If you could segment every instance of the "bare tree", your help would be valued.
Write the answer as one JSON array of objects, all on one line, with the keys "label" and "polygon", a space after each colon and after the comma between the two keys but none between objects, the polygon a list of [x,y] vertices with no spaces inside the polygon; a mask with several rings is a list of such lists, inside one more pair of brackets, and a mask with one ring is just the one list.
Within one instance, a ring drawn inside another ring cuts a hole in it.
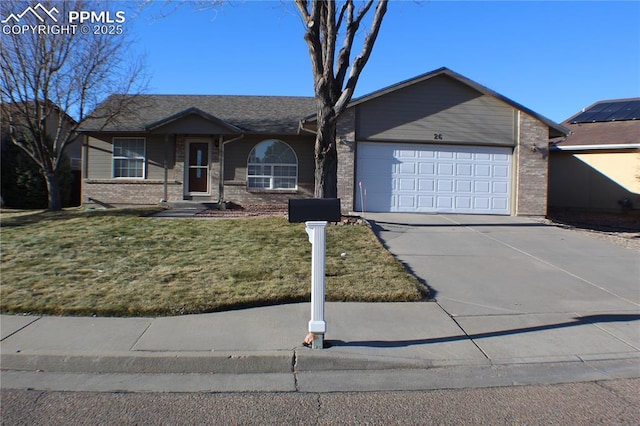
[{"label": "bare tree", "polygon": [[[316,198],[337,198],[337,168],[336,125],[339,117],[345,110],[353,95],[359,77],[369,58],[387,8],[387,0],[377,0],[368,34],[364,39],[360,53],[352,59],[352,48],[363,20],[371,10],[374,0],[367,0],[361,8],[357,8],[353,0],[347,0],[341,3],[333,0],[296,0],[297,7],[304,21],[306,28],[304,37],[308,45],[314,80],[314,86],[317,109],[317,133],[315,145],[315,189],[314,194]],[[337,52],[338,38],[342,36],[342,47]]]},{"label": "bare tree", "polygon": [[[3,34],[0,58],[2,80],[0,88],[3,127],[8,127],[11,141],[29,156],[38,166],[47,186],[49,210],[60,210],[62,206],[57,173],[61,166],[66,147],[78,138],[77,127],[95,107],[111,93],[138,94],[144,86],[142,61],[125,58],[129,46],[126,35],[126,26],[107,28],[100,26],[73,26],[67,20],[70,11],[108,11],[108,3],[93,1],[40,1],[35,11],[31,2],[4,0],[2,6],[4,23],[11,30]],[[112,108],[102,111],[106,123],[128,110],[136,96],[121,96],[122,101],[111,104]]]}]

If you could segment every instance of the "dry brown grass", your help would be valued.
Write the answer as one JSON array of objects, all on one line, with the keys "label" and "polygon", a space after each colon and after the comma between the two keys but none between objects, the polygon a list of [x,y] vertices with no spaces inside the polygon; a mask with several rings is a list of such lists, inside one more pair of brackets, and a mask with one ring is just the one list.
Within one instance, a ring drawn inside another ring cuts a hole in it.
[{"label": "dry brown grass", "polygon": [[[308,300],[310,292],[310,264],[311,248],[302,224],[290,224],[282,217],[207,220],[197,219],[160,220],[144,216],[150,211],[114,210],[87,212],[77,210],[58,213],[1,214],[2,282],[0,308],[2,312],[72,315],[129,316],[168,315],[209,312],[228,309]],[[424,289],[382,246],[367,226],[329,226],[327,232],[327,301],[414,301],[423,299]]]}]

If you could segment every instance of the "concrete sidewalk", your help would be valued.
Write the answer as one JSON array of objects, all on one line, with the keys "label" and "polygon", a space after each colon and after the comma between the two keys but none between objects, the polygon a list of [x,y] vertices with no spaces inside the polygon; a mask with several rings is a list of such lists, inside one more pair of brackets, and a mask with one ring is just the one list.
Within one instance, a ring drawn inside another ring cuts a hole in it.
[{"label": "concrete sidewalk", "polygon": [[104,318],[1,316],[2,341],[1,345],[2,388],[30,388],[51,390],[218,391],[290,391],[395,390],[494,386],[531,383],[548,383],[640,377],[640,343],[637,336],[639,314],[621,314],[584,317],[563,315],[540,317],[536,322],[518,323],[485,331],[492,318],[481,317],[467,324],[459,324],[435,302],[418,303],[328,303],[326,310],[329,349],[315,350],[303,347],[310,307],[307,303],[276,306],[210,314],[162,318]]}]

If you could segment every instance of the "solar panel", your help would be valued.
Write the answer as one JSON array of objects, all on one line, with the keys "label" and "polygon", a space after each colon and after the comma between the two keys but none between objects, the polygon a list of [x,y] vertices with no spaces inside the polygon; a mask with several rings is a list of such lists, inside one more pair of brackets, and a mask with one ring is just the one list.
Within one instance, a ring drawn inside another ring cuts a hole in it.
[{"label": "solar panel", "polygon": [[574,118],[570,123],[580,123],[603,122],[614,121],[633,120],[640,119],[640,100],[620,100],[622,101],[602,102],[597,104],[586,110]]}]

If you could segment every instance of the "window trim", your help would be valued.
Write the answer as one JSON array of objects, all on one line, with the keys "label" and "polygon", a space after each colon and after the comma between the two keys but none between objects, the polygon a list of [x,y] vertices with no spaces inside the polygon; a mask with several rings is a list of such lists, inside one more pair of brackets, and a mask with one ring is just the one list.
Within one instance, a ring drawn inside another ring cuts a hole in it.
[{"label": "window trim", "polygon": [[[146,143],[146,137],[112,137],[112,156],[111,165],[112,169],[111,173],[112,179],[121,180],[142,180],[146,179],[147,175],[147,166]],[[115,159],[124,160],[131,160],[133,159],[142,160],[142,177],[136,177],[116,176]],[[115,154],[115,146],[117,141],[122,140],[133,140],[142,140],[143,144],[143,155],[135,157],[117,156]]]},{"label": "window trim", "polygon": [[[266,139],[257,143],[250,151],[247,159],[246,180],[246,187],[248,191],[255,192],[292,192],[298,190],[299,166],[298,167],[299,162],[297,154],[293,148],[290,145],[283,141],[278,139]],[[295,163],[254,163],[248,162],[257,147],[266,142],[275,142],[283,144],[289,148],[293,154],[295,159]],[[295,176],[274,176],[274,166],[295,166]],[[295,179],[294,186],[289,188],[274,188],[274,180],[279,178]],[[254,187],[250,186],[250,178],[269,178],[269,187]],[[270,168],[270,174],[253,175],[249,175],[250,166],[255,166],[262,167],[266,166]]]}]

